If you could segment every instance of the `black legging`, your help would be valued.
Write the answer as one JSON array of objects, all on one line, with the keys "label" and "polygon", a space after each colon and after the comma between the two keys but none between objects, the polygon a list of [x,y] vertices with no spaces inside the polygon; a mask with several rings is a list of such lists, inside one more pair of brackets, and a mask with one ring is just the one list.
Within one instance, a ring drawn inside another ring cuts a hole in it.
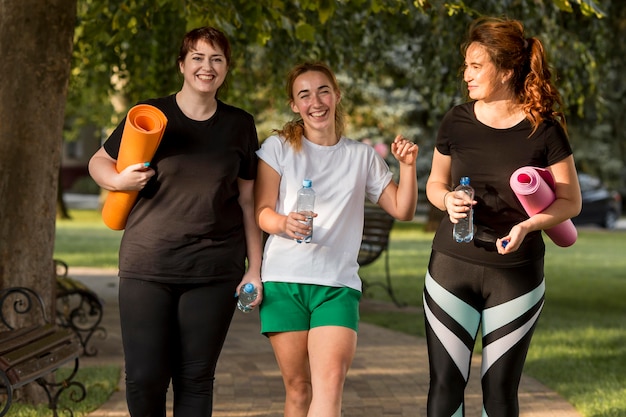
[{"label": "black legging", "polygon": [[206,417],[212,415],[214,377],[216,365],[231,321],[236,303],[234,296],[238,282],[230,280],[203,285],[170,285],[134,279],[121,278],[119,293],[120,316],[126,371],[126,393],[129,410],[132,417],[165,417],[166,394],[171,378],[174,395],[174,415],[185,417]]},{"label": "black legging", "polygon": [[483,416],[496,417],[515,417],[519,415],[519,409],[517,393],[526,356],[534,329],[543,306],[545,291],[543,273],[543,258],[527,265],[513,268],[494,268],[468,263],[433,251],[425,281],[424,305],[430,368],[430,382],[427,411],[429,417],[460,417],[465,415],[464,392],[469,376],[471,356],[480,324],[482,331],[482,362],[481,379],[483,394]]}]

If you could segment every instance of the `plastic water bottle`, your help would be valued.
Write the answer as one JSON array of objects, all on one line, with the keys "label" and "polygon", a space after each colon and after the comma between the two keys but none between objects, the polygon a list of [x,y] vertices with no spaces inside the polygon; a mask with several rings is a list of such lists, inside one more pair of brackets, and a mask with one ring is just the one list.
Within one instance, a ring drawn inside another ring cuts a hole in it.
[{"label": "plastic water bottle", "polygon": [[[467,217],[459,219],[458,223],[454,224],[453,236],[456,242],[470,242],[474,236],[473,213],[473,209],[470,204],[470,209],[467,213]],[[470,181],[469,177],[462,177],[460,181],[460,185],[454,189],[455,195],[459,191],[461,191],[467,195],[466,200],[471,204],[474,198],[474,190],[470,185]]]},{"label": "plastic water bottle", "polygon": [[297,199],[297,206],[296,210],[297,212],[306,216],[306,220],[304,222],[307,226],[311,227],[311,230],[309,234],[301,239],[297,239],[297,243],[310,243],[312,239],[313,231],[312,229],[315,198],[315,192],[312,187],[312,181],[308,179],[303,179],[302,188],[298,190]]},{"label": "plastic water bottle", "polygon": [[240,293],[239,291],[237,306],[239,310],[245,313],[250,313],[253,309],[250,304],[255,301],[258,295],[258,291],[255,286],[251,283],[246,283],[241,289]]}]

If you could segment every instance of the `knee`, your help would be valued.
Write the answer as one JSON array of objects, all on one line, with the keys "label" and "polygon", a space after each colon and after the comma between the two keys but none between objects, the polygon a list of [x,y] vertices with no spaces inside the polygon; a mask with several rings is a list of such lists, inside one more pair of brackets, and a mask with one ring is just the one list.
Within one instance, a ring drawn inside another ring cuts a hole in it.
[{"label": "knee", "polygon": [[126,369],[126,380],[127,390],[133,392],[140,392],[149,393],[152,395],[158,395],[167,392],[170,382],[170,378],[168,374],[161,372],[155,369],[159,367],[152,367],[149,369],[143,370],[133,369],[135,370]]},{"label": "knee", "polygon": [[197,364],[190,366],[183,365],[175,371],[172,377],[172,382],[177,391],[182,392],[196,393],[202,395],[211,395],[215,379],[215,367],[211,364],[205,364],[201,366]]},{"label": "knee", "polygon": [[447,398],[451,403],[455,404],[463,402],[464,394],[467,385],[467,381],[462,378],[436,378],[431,376],[429,387],[429,395],[434,398]]},{"label": "knee", "polygon": [[315,383],[314,382],[316,392],[321,388],[327,391],[341,391],[345,383],[346,378],[347,374],[347,370],[341,369],[326,369],[322,374],[316,375],[314,379]]},{"label": "knee", "polygon": [[307,406],[310,404],[312,397],[312,388],[310,380],[296,379],[285,381],[285,387],[286,391],[287,399],[290,403],[300,406]]}]

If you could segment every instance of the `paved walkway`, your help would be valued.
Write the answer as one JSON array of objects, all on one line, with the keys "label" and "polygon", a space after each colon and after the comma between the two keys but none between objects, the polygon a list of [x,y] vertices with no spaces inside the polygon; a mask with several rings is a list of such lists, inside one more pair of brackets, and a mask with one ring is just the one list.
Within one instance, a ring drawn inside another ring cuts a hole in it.
[{"label": "paved walkway", "polygon": [[[428,366],[425,340],[361,322],[356,356],[345,385],[343,407],[344,417],[426,417],[425,407],[428,385]],[[214,417],[282,417],[284,393],[282,382],[269,342],[259,334],[258,314],[254,312],[247,316],[237,310],[218,365],[215,384]],[[117,301],[117,272],[70,267],[69,275],[86,283],[105,300],[105,316],[103,322],[108,334],[105,340],[95,338],[92,342],[99,351],[96,357],[82,359],[82,366],[101,364],[123,365]],[[521,382],[519,398],[522,417],[580,417],[576,410],[559,396],[532,378],[524,376]],[[481,416],[481,401],[479,375],[480,361],[478,357],[473,360],[472,375],[466,397],[467,416]],[[88,417],[128,417],[123,381],[121,377],[119,389],[102,407]],[[362,307],[368,309],[368,301],[364,300]]]}]

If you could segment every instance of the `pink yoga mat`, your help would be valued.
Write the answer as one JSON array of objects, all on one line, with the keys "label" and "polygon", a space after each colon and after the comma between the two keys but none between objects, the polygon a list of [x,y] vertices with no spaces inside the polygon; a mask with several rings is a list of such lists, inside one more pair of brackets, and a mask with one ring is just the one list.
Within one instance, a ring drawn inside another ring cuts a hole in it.
[{"label": "pink yoga mat", "polygon": [[[532,216],[546,209],[556,199],[555,192],[555,184],[554,179],[549,171],[543,168],[531,167],[522,167],[514,172],[510,178],[510,185],[512,189],[528,215]],[[577,238],[577,231],[570,218],[565,221],[549,229],[544,230],[547,236],[557,245],[561,247],[567,247],[573,245]]]}]

